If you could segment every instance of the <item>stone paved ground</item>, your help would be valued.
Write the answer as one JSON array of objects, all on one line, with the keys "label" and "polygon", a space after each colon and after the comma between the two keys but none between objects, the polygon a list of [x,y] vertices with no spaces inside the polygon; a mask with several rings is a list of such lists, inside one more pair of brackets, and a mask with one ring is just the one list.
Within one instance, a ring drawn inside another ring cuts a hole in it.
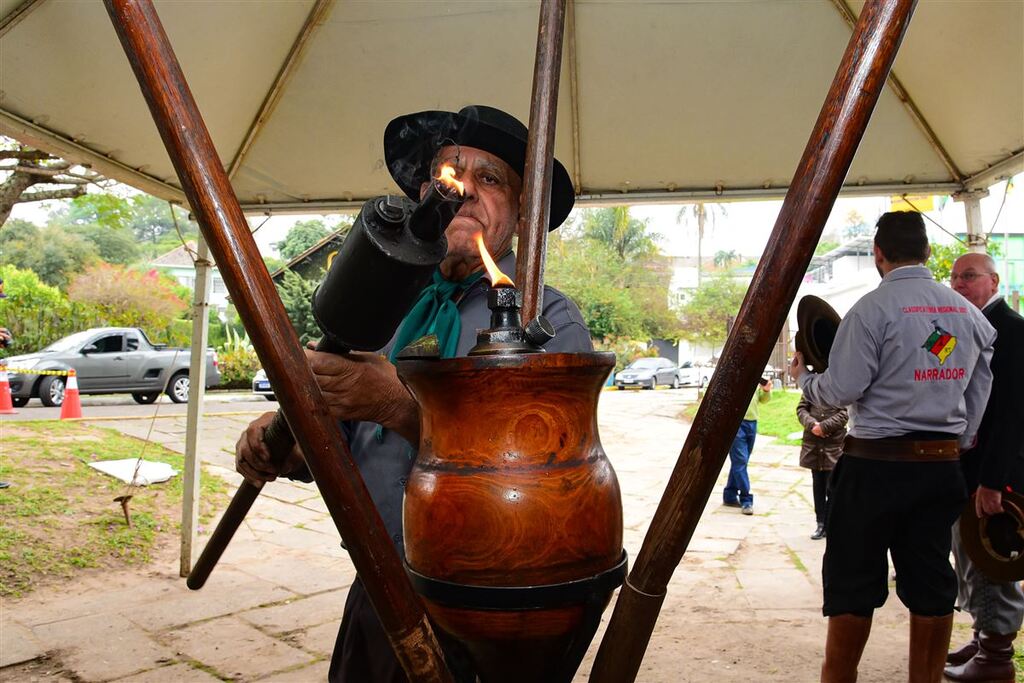
[{"label": "stone paved ground", "polygon": [[[280,682],[325,680],[329,658],[345,595],[355,573],[314,486],[279,482],[268,485],[204,590],[189,592],[177,574],[178,559],[170,553],[146,569],[86,578],[18,600],[5,600],[0,611],[0,681],[118,681],[124,683],[227,680]],[[750,469],[756,500],[755,516],[720,506],[717,489],[707,506],[687,553],[674,576],[638,680],[653,683],[713,681],[815,681],[821,658],[826,624],[820,615],[820,557],[824,544],[807,538],[813,527],[809,474],[797,466],[797,450],[759,439]],[[634,558],[686,435],[687,426],[676,417],[693,392],[605,392],[599,410],[600,435],[619,476],[624,498],[626,550]],[[906,679],[907,615],[894,596],[879,613],[861,667],[861,682],[885,682]],[[209,471],[237,483],[231,467],[234,440],[251,415],[223,415],[204,419],[201,451]],[[159,420],[152,438],[174,449],[183,451],[183,418]],[[143,437],[150,427],[147,421],[114,421],[102,423]],[[585,681],[603,630],[603,624],[575,680]],[[966,621],[959,616],[955,639],[966,633]]]}]

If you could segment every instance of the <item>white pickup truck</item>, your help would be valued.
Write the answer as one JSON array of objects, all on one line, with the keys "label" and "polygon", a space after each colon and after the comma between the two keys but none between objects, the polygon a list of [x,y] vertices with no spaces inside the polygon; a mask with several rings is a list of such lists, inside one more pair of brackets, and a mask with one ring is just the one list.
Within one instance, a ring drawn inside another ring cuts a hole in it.
[{"label": "white pickup truck", "polygon": [[[153,344],[140,328],[92,328],[67,336],[34,353],[6,358],[13,402],[16,407],[24,406],[32,397],[38,397],[45,406],[58,406],[63,403],[66,384],[66,375],[48,373],[75,370],[80,394],[130,393],[139,404],[153,403],[164,390],[173,402],[182,403],[188,401],[190,349],[171,349],[161,344]],[[216,351],[207,349],[206,387],[212,387],[221,383]]]}]

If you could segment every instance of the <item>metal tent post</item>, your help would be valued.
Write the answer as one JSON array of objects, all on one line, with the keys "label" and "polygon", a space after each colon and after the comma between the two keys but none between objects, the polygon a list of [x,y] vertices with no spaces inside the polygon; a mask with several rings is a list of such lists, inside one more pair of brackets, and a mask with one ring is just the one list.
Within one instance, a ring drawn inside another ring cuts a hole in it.
[{"label": "metal tent post", "polygon": [[197,241],[197,253],[195,268],[192,339],[189,378],[190,388],[187,410],[186,435],[183,481],[180,565],[180,576],[185,577],[191,570],[197,532],[200,500],[200,483],[201,471],[198,447],[205,393],[206,375],[206,352],[209,325],[208,314],[212,283],[209,249],[201,234]]}]

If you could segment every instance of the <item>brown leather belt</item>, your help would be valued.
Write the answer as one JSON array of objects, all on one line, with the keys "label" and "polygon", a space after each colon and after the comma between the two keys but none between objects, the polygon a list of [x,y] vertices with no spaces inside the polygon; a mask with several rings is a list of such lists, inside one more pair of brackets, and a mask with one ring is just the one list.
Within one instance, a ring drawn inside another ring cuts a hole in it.
[{"label": "brown leather belt", "polygon": [[908,462],[934,462],[959,460],[960,447],[956,440],[917,440],[901,438],[861,439],[849,435],[844,439],[843,454],[865,459]]}]

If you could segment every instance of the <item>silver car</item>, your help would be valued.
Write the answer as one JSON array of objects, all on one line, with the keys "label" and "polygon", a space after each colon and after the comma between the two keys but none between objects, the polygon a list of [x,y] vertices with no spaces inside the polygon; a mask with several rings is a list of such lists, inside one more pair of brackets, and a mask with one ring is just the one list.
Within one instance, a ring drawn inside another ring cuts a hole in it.
[{"label": "silver car", "polygon": [[677,389],[681,386],[681,382],[677,366],[669,360],[664,358],[641,358],[632,362],[624,369],[615,375],[614,384],[618,389],[633,388],[653,389],[659,385],[667,385]]}]

